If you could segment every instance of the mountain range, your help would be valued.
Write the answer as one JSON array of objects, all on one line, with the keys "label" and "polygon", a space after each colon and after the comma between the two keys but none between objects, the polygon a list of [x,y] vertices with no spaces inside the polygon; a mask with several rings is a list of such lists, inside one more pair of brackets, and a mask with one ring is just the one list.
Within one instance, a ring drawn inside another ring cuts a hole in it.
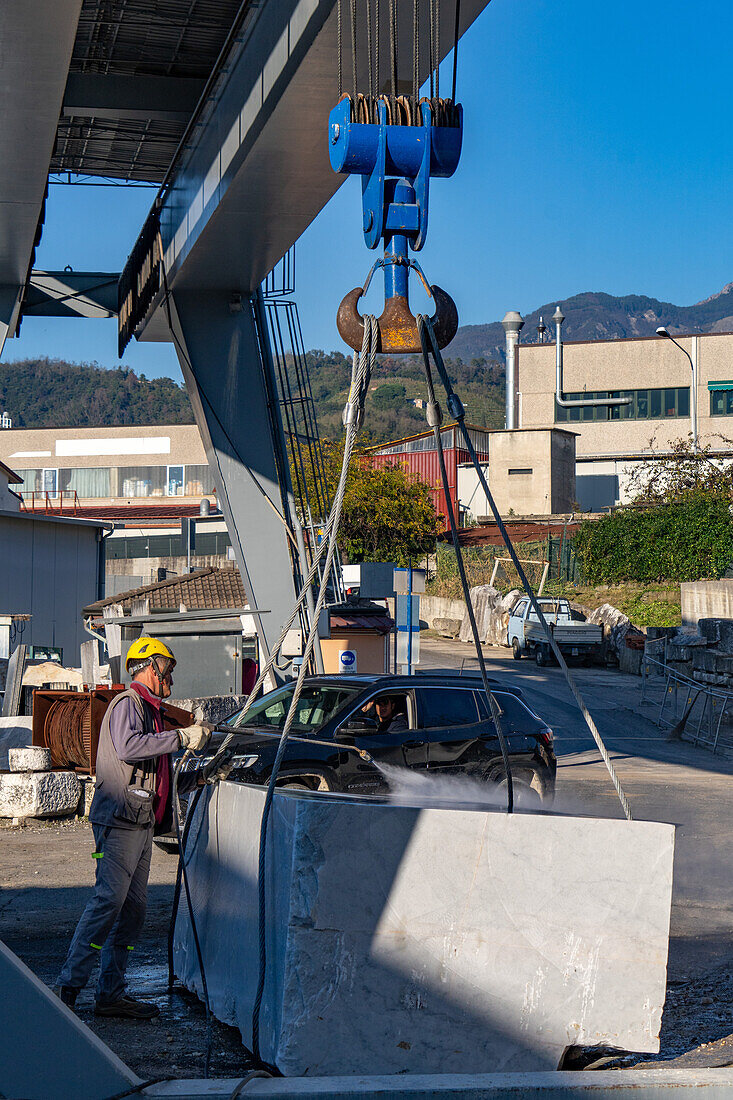
[{"label": "mountain range", "polygon": [[[559,301],[566,319],[563,325],[564,341],[609,340],[654,335],[656,328],[664,325],[674,334],[733,331],[733,283],[729,283],[719,292],[693,305],[680,306],[641,295],[614,296],[600,292],[587,292]],[[504,360],[505,337],[501,322],[461,326],[454,339],[445,351],[445,357],[466,359],[479,358]],[[554,326],[551,319],[558,302],[554,301],[536,309],[526,316],[521,338],[523,343],[537,343],[537,327],[541,316],[548,329],[544,340],[554,339]]]}]

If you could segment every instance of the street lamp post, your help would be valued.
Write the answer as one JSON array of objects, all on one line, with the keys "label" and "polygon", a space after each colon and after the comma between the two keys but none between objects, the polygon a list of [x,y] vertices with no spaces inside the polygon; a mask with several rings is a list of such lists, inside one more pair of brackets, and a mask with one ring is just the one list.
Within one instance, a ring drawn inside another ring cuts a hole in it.
[{"label": "street lamp post", "polygon": [[661,337],[668,339],[679,348],[687,358],[690,364],[691,374],[691,388],[690,411],[691,431],[693,447],[695,450],[699,450],[697,431],[697,381],[695,365],[692,358],[685,348],[670,334],[666,327],[661,326],[656,329],[656,334]]}]

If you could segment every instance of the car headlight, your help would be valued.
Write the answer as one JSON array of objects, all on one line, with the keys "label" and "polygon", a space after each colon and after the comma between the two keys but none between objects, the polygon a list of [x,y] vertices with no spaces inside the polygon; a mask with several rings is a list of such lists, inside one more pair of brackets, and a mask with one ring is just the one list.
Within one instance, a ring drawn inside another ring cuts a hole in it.
[{"label": "car headlight", "polygon": [[231,757],[231,762],[234,768],[239,768],[246,769],[251,767],[259,760],[259,756],[256,754],[247,755],[243,754],[239,754]]}]

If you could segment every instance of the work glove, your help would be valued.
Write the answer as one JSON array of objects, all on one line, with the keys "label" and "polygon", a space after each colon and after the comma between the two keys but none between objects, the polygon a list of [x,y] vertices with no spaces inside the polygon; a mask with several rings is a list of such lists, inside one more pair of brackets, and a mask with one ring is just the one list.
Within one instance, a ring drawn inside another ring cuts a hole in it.
[{"label": "work glove", "polygon": [[190,726],[182,728],[178,730],[181,746],[185,749],[197,752],[204,748],[210,739],[211,735],[212,727],[207,724],[196,723]]}]

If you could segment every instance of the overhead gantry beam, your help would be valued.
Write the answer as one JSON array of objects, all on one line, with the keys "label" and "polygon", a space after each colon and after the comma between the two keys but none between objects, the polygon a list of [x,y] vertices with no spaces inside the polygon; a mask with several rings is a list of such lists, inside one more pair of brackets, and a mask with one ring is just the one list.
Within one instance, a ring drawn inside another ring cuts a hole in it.
[{"label": "overhead gantry beam", "polygon": [[2,100],[0,115],[0,306],[0,354],[7,336],[14,334],[19,318],[21,296],[32,261],[45,194],[49,165],[81,7],[82,0],[24,0],[0,5],[0,73]]},{"label": "overhead gantry beam", "polygon": [[66,116],[118,120],[152,120],[187,123],[193,112],[204,88],[204,81],[190,78],[88,73],[71,73],[68,77],[64,96],[62,113]]}]

